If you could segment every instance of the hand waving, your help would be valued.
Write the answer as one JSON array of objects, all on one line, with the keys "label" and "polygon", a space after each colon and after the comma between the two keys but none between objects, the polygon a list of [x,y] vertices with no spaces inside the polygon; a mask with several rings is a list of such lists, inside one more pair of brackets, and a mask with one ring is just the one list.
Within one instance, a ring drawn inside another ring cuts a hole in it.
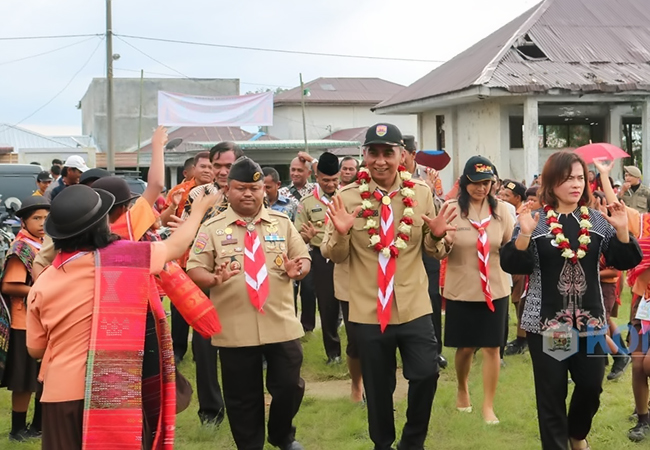
[{"label": "hand waving", "polygon": [[539,219],[539,214],[537,211],[533,216],[531,209],[531,202],[527,202],[522,209],[518,217],[518,220],[521,234],[531,235],[537,226]]},{"label": "hand waving", "polygon": [[457,226],[449,224],[457,217],[457,209],[449,207],[449,204],[445,203],[438,214],[435,218],[430,218],[425,215],[421,216],[429,228],[432,235],[436,237],[442,237],[449,231],[455,231]]},{"label": "hand waving", "polygon": [[612,169],[613,162],[603,159],[595,159],[594,158],[593,163],[595,167],[601,175],[601,179],[603,177],[609,177],[610,174]]},{"label": "hand waving", "polygon": [[185,193],[185,189],[178,189],[172,196],[172,203],[177,206],[178,206],[181,200],[184,193]]},{"label": "hand waving", "polygon": [[334,196],[331,202],[328,206],[328,214],[336,231],[343,235],[348,234],[354,223],[355,219],[361,210],[362,206],[358,206],[352,213],[348,213],[345,208],[343,201],[340,196]]},{"label": "hand waving", "polygon": [[159,151],[163,151],[165,146],[168,142],[168,138],[167,129],[163,126],[159,126],[154,132],[151,142],[152,144],[152,148]]},{"label": "hand waving", "polygon": [[317,234],[317,231],[314,226],[312,222],[309,222],[302,224],[300,233],[304,240],[307,242],[311,241]]},{"label": "hand waving", "polygon": [[610,214],[603,214],[603,217],[614,227],[617,232],[622,232],[627,233],[628,227],[628,220],[626,211],[625,206],[622,202],[615,202],[606,206],[607,210]]},{"label": "hand waving", "polygon": [[282,255],[284,263],[285,272],[289,278],[294,279],[302,277],[303,274],[302,269],[303,267],[301,258],[289,259],[286,253],[283,253]]},{"label": "hand waving", "polygon": [[240,269],[236,269],[232,270],[229,269],[230,262],[225,262],[215,268],[214,279],[213,286],[217,286],[224,283],[234,276],[240,273]]}]

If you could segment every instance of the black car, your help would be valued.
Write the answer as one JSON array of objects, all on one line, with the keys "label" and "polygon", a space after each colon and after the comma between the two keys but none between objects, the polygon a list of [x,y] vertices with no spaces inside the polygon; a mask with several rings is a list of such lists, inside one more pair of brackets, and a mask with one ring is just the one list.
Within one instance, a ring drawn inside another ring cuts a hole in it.
[{"label": "black car", "polygon": [[0,164],[0,192],[2,203],[11,197],[15,197],[21,200],[31,196],[37,189],[36,179],[38,174],[45,169],[40,166],[29,164]]}]

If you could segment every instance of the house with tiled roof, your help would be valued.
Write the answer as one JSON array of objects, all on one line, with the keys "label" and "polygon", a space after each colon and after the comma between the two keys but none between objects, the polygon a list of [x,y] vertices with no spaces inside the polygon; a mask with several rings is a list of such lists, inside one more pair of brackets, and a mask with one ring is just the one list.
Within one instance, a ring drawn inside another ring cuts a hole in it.
[{"label": "house with tiled roof", "polygon": [[467,158],[480,153],[491,159],[498,168],[501,176],[530,182],[534,174],[539,173],[549,155],[561,148],[574,148],[590,142],[610,142],[637,156],[643,155],[643,172],[650,172],[650,0],[544,0],[487,37],[375,107],[376,114],[416,114],[421,125],[416,135],[423,148],[445,149],[452,157],[452,163],[442,174],[448,184],[459,175]]},{"label": "house with tiled roof", "polygon": [[383,117],[372,112],[371,108],[395,95],[405,87],[402,85],[378,78],[357,78],[321,77],[304,84],[305,96],[300,86],[280,93],[274,96],[273,126],[267,127],[268,133],[280,139],[304,139],[302,112],[302,103],[304,99],[306,133],[308,139],[327,139],[334,133],[344,130],[370,126],[382,120],[396,124],[404,134],[415,134],[417,127],[416,116],[390,115]]}]

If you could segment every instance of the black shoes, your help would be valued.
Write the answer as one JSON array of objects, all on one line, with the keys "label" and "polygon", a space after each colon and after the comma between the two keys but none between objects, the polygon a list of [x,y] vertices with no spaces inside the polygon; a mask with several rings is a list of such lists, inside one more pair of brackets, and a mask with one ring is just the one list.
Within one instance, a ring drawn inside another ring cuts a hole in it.
[{"label": "black shoes", "polygon": [[505,356],[519,355],[524,353],[527,349],[527,341],[520,339],[516,339],[509,342],[506,346],[504,353]]},{"label": "black shoes", "polygon": [[32,438],[33,437],[29,435],[29,430],[26,428],[22,429],[17,432],[13,433],[10,432],[8,436],[9,441],[16,442],[25,442]]},{"label": "black shoes", "polygon": [[282,450],[305,450],[303,446],[297,441],[293,441],[285,445],[277,446]]},{"label": "black shoes", "polygon": [[327,361],[326,365],[330,366],[331,365],[337,365],[342,363],[341,357],[339,356],[335,356],[337,357],[328,357],[328,361]]},{"label": "black shoes", "polygon": [[638,422],[636,426],[630,429],[628,433],[628,438],[633,442],[640,442],[644,440],[650,432],[650,424],[643,422]]},{"label": "black shoes", "polygon": [[437,363],[440,369],[444,369],[448,367],[448,362],[446,358],[442,355],[440,353],[437,357]]},{"label": "black shoes", "polygon": [[632,357],[627,354],[617,354],[613,355],[614,359],[610,372],[607,376],[607,380],[613,380],[617,379],[622,376],[626,369],[632,361]]},{"label": "black shoes", "polygon": [[201,425],[206,426],[219,426],[223,421],[225,417],[225,412],[222,408],[216,415],[210,413],[200,412],[198,413],[200,421],[201,421]]}]

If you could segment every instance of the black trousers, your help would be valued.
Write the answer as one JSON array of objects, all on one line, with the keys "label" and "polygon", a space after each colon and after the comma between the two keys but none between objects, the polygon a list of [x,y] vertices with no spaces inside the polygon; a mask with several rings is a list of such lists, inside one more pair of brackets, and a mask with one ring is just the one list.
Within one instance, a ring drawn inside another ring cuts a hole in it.
[{"label": "black trousers", "polygon": [[193,332],[192,341],[192,350],[194,355],[196,370],[196,379],[197,395],[199,403],[199,416],[207,416],[211,418],[215,417],[223,413],[224,405],[221,389],[218,379],[217,368],[217,360],[218,348],[213,346],[209,338],[204,338],[196,332]]},{"label": "black trousers", "polygon": [[252,347],[230,348],[220,348],[221,368],[228,417],[232,434],[238,450],[262,450],[264,446],[265,428],[265,409],[263,367],[263,357],[267,362],[266,386],[272,398],[269,411],[268,432],[268,442],[276,446],[285,445],[295,440],[295,428],[292,423],[293,419],[298,411],[304,394],[304,380],[299,376],[303,357],[302,349],[299,339],[291,341]]},{"label": "black trousers", "polygon": [[[533,367],[539,427],[543,450],[566,450],[569,438],[581,440],[586,438],[591,428],[593,418],[598,411],[606,360],[603,349],[597,345],[593,355],[587,355],[587,347],[586,338],[579,338],[579,349],[577,353],[562,361],[558,361],[543,350],[544,335],[527,333],[527,339]],[[568,388],[568,373],[570,373],[575,386],[567,416],[566,399]]]},{"label": "black trousers", "polygon": [[172,302],[171,307],[171,331],[173,346],[174,357],[182,360],[188,349],[188,343],[189,325],[181,315]]},{"label": "black trousers", "polygon": [[409,381],[408,396],[407,420],[402,433],[400,450],[422,450],[427,431],[438,378],[437,351],[437,344],[430,315],[426,315],[407,323],[396,325],[388,325],[383,334],[378,325],[353,323],[358,341],[364,386],[366,394],[370,437],[375,446],[375,450],[390,450],[396,438],[393,410],[393,395],[396,385],[396,350],[399,348],[402,359],[404,376]]},{"label": "black trousers", "polygon": [[433,312],[431,316],[437,343],[438,354],[442,353],[443,344],[442,337],[442,322],[441,318],[442,314],[442,297],[440,294],[440,288],[439,284],[440,278],[440,262],[435,258],[423,253],[423,261],[426,273],[429,281],[428,290]]},{"label": "black trousers", "polygon": [[313,268],[306,277],[299,281],[294,281],[294,302],[296,314],[298,316],[298,295],[300,295],[301,301],[301,308],[300,321],[305,332],[313,331],[315,329],[316,321],[316,296],[315,294]]},{"label": "black trousers", "polygon": [[314,284],[321,322],[324,347],[327,358],[341,357],[341,346],[338,331],[340,320],[340,303],[336,298],[334,294],[334,263],[325,259],[322,255],[319,248],[313,248],[310,252],[312,259],[312,270],[314,274]]}]

